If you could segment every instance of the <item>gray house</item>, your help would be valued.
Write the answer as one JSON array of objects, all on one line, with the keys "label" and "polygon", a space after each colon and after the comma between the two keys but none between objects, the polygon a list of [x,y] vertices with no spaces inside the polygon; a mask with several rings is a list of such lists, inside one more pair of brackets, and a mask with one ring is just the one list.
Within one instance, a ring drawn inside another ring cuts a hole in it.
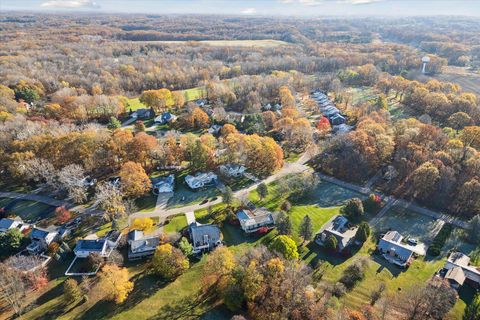
[{"label": "gray house", "polygon": [[342,251],[354,242],[354,240],[358,227],[351,226],[347,218],[339,215],[332,220],[328,222],[316,236],[315,238],[315,242],[323,247],[325,241],[331,236],[334,236],[337,240],[337,250]]},{"label": "gray house", "polygon": [[193,253],[197,254],[212,250],[217,247],[222,245],[221,236],[221,232],[218,226],[213,224],[208,224],[202,225],[195,222],[190,225],[189,228],[190,240],[191,238],[193,249]]},{"label": "gray house", "polygon": [[406,244],[402,243],[403,237],[401,234],[396,231],[388,231],[379,242],[377,248],[384,258],[391,263],[403,268],[407,267],[411,262],[412,257],[414,253],[414,247],[410,246]]},{"label": "gray house", "polygon": [[237,217],[243,230],[247,233],[257,232],[260,228],[264,228],[271,229],[275,227],[275,221],[272,212],[269,211],[263,208],[252,210],[242,210],[237,213]]}]

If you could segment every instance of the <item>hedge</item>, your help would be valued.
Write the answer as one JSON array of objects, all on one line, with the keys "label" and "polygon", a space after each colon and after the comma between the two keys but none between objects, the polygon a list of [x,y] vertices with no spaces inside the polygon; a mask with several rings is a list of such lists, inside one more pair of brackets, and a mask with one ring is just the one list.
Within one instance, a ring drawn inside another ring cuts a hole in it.
[{"label": "hedge", "polygon": [[446,241],[450,235],[453,229],[452,225],[447,223],[445,223],[442,227],[442,228],[436,236],[428,250],[428,253],[432,256],[436,256],[440,255],[442,249]]}]

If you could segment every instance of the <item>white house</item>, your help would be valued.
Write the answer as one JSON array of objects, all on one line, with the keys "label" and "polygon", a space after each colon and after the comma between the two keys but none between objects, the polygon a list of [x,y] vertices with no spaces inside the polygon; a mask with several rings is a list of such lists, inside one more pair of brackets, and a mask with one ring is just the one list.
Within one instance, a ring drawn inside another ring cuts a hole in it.
[{"label": "white house", "polygon": [[160,237],[157,235],[153,235],[149,236],[145,235],[143,231],[137,230],[133,230],[128,233],[128,242],[129,246],[128,253],[128,260],[135,260],[150,256],[154,254],[156,248],[160,243]]},{"label": "white house", "polygon": [[229,177],[239,177],[244,175],[246,169],[244,166],[237,164],[227,164],[223,165],[220,165],[219,169],[222,174]]},{"label": "white house", "polygon": [[396,231],[388,231],[379,242],[377,248],[383,255],[384,258],[391,263],[401,267],[406,267],[410,264],[412,257],[414,253],[414,247],[401,242],[404,237]]},{"label": "white house", "polygon": [[58,238],[58,232],[56,231],[36,227],[30,232],[29,236],[32,242],[27,246],[27,250],[32,254],[38,254],[48,249],[48,246]]},{"label": "white house", "polygon": [[22,230],[22,226],[25,226],[24,223],[21,218],[17,217],[13,219],[9,218],[4,218],[0,220],[0,233],[6,232],[7,230],[17,228],[21,230]]},{"label": "white house", "polygon": [[242,210],[237,213],[237,217],[243,230],[247,233],[257,232],[260,228],[264,228],[271,229],[275,227],[275,221],[272,213],[264,208],[260,208],[255,210]]},{"label": "white house", "polygon": [[174,181],[175,179],[173,173],[168,176],[156,179],[152,179],[152,185],[153,183],[152,191],[154,194],[165,193],[173,192],[174,190]]},{"label": "white house", "polygon": [[199,173],[194,176],[190,175],[185,176],[185,181],[190,188],[194,190],[209,186],[213,186],[217,184],[218,180],[218,176],[212,172],[207,172],[209,173]]},{"label": "white house", "polygon": [[104,238],[96,239],[88,239],[78,240],[75,247],[74,252],[77,258],[86,258],[91,254],[96,253],[103,257],[108,257],[111,253],[117,246],[120,239],[122,235],[120,232],[113,232]]},{"label": "white house", "polygon": [[333,236],[337,239],[337,250],[342,251],[354,242],[354,240],[358,227],[351,226],[347,218],[339,215],[329,222],[322,228],[321,232],[316,235],[315,240],[316,243],[323,246],[328,237]]},{"label": "white house", "polygon": [[480,285],[480,267],[476,267],[470,264],[470,257],[460,252],[452,252],[448,258],[444,268],[446,271],[445,277],[454,288],[458,288],[466,282],[474,287],[478,288]]}]

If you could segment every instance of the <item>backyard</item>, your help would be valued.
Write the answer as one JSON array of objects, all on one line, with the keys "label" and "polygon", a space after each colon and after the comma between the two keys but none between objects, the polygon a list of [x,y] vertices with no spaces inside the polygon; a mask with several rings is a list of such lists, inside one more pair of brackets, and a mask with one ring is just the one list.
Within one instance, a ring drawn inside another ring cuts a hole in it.
[{"label": "backyard", "polygon": [[24,221],[28,222],[29,221],[34,222],[51,217],[55,211],[55,207],[50,206],[46,204],[34,201],[26,200],[21,200],[6,198],[0,198],[0,207],[2,207],[7,211],[9,215],[17,216],[21,217]]}]

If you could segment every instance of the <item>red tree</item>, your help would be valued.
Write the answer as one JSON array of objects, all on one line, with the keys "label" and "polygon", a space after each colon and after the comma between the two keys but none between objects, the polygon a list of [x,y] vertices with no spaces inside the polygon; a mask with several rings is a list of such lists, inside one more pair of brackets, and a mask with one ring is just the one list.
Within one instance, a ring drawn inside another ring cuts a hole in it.
[{"label": "red tree", "polygon": [[327,132],[331,130],[331,126],[329,120],[324,115],[319,121],[317,125],[317,129],[323,132]]},{"label": "red tree", "polygon": [[67,222],[67,221],[71,219],[71,213],[64,207],[66,206],[60,206],[62,207],[57,207],[55,211],[55,215],[58,222],[62,224]]}]

